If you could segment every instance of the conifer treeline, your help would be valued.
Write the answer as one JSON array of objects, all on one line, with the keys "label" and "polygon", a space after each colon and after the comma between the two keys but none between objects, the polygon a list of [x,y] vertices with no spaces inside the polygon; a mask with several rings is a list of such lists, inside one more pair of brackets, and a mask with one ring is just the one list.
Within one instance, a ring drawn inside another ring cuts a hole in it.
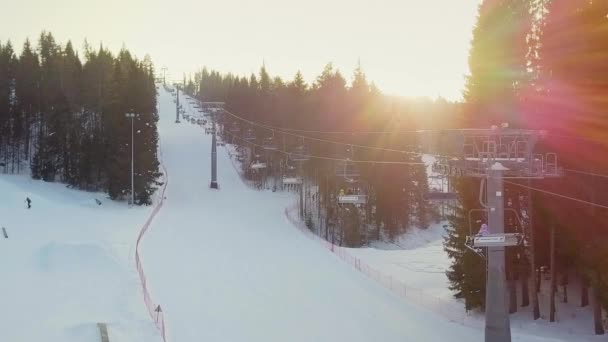
[{"label": "conifer treeline", "polygon": [[[549,134],[537,145],[537,152],[558,152],[559,163],[566,169],[608,173],[606,134],[608,125],[608,25],[608,0],[483,0],[471,44],[469,63],[471,72],[466,83],[464,122],[468,127],[481,127],[508,122],[511,127],[549,130]],[[534,261],[537,271],[540,266],[550,266],[550,232],[555,231],[556,242],[555,254],[558,286],[568,287],[568,276],[575,275],[584,286],[581,297],[573,299],[583,305],[594,304],[596,333],[603,333],[600,306],[608,308],[608,255],[605,248],[608,244],[608,230],[605,223],[608,211],[586,205],[513,186],[506,186],[505,192],[514,198],[531,196],[533,206],[534,254],[519,249],[507,257],[507,273],[510,289],[517,280],[521,280],[522,288],[533,300],[529,303],[526,296],[518,298],[517,305],[534,305],[537,283],[530,281],[535,275],[529,264]],[[479,180],[462,179],[456,180],[461,206],[451,221],[450,237],[444,246],[454,261],[448,275],[453,289],[465,300],[467,308],[483,307],[485,292],[484,260],[464,247],[464,236],[469,234],[468,211],[480,206],[477,199]],[[561,179],[531,181],[532,186],[601,204],[608,204],[608,179],[567,171]],[[588,301],[588,293],[598,294],[595,300]]]},{"label": "conifer treeline", "polygon": [[63,46],[56,42],[51,33],[42,32],[35,48],[27,39],[19,56],[16,56],[11,43],[0,44],[0,173],[21,173],[29,167],[33,178],[48,181],[60,181],[80,189],[107,191],[112,199],[124,198],[130,191],[131,125],[124,113],[133,112],[139,116],[134,120],[135,144],[135,196],[137,203],[149,204],[159,175],[156,153],[158,138],[156,127],[157,115],[153,65],[148,57],[142,61],[137,61],[125,48],[115,57],[103,46],[96,50],[85,44],[84,64],[70,42]]},{"label": "conifer treeline", "polygon": [[[312,85],[307,84],[299,71],[292,80],[287,82],[278,77],[271,77],[263,65],[258,75],[253,74],[246,78],[203,69],[191,79],[184,82],[186,92],[205,101],[226,101],[228,110],[251,121],[274,126],[303,130],[360,132],[381,131],[409,131],[428,126],[433,122],[441,122],[447,127],[460,109],[460,105],[443,100],[406,100],[384,96],[374,85],[369,83],[360,66],[354,72],[351,85],[332,64],[328,64]],[[347,187],[342,178],[335,176],[336,161],[313,159],[306,163],[307,177],[320,187],[322,207],[321,213],[325,220],[316,231],[330,240],[350,246],[361,246],[371,240],[392,239],[412,226],[427,227],[431,218],[430,209],[424,199],[427,188],[426,170],[422,166],[379,164],[357,164],[362,182],[369,195],[367,205],[348,217],[339,217],[335,199],[340,189]],[[419,156],[324,143],[244,124],[236,120],[231,120],[226,127],[238,124],[242,132],[250,128],[256,133],[258,145],[266,137],[274,136],[280,145],[288,149],[303,143],[311,149],[309,153],[313,155],[360,160],[386,160],[409,162],[420,162]],[[392,135],[364,134],[326,134],[307,132],[296,134],[355,144],[414,151],[420,149],[415,134],[399,133]],[[273,165],[285,164],[284,155],[273,154]],[[275,175],[280,177],[280,171],[277,167]],[[237,140],[237,144],[249,146]]]}]

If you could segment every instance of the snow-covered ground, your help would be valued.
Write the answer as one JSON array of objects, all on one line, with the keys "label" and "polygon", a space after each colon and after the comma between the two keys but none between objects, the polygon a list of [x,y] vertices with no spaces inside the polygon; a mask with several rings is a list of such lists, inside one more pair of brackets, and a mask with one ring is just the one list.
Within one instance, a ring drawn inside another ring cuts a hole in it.
[{"label": "snow-covered ground", "polygon": [[424,289],[427,294],[440,298],[451,299],[452,295],[448,288],[449,284],[445,272],[450,265],[450,261],[443,250],[442,243],[445,230],[443,226],[445,222],[433,224],[427,229],[413,229],[398,237],[394,243],[382,242],[375,241],[371,243],[372,248],[364,248],[350,249],[351,254],[363,260],[385,274],[390,275],[414,288]]},{"label": "snow-covered ground", "polygon": [[[164,162],[171,180],[167,191],[165,204],[144,240],[142,254],[152,295],[163,305],[169,341],[209,340],[214,341],[409,341],[482,341],[481,330],[452,323],[433,313],[398,298],[372,280],[357,272],[290,225],[282,214],[285,207],[296,199],[289,194],[252,190],[242,182],[225,150],[220,149],[218,155],[219,191],[209,189],[210,171],[209,165],[211,137],[199,126],[186,123],[174,124],[174,105],[169,94],[161,91],[159,128],[164,154]],[[546,341],[535,337],[516,337],[520,341]]]},{"label": "snow-covered ground", "polygon": [[[443,223],[433,225],[427,229],[419,229],[415,228],[400,236],[394,244],[374,242],[372,248],[347,249],[350,254],[384,275],[400,281],[406,286],[421,291],[419,302],[432,302],[439,311],[443,307],[453,310],[454,306],[462,308],[462,313],[465,324],[479,327],[483,325],[483,315],[477,312],[464,313],[463,305],[452,296],[445,273],[451,263],[442,246],[444,232]],[[565,341],[603,341],[605,337],[592,335],[593,323],[590,307],[582,308],[577,306],[580,296],[580,287],[577,281],[571,281],[568,291],[570,303],[561,303],[562,293],[560,288],[556,297],[557,317],[558,323],[548,323],[549,293],[550,280],[543,280],[539,299],[541,311],[541,319],[535,321],[531,320],[531,307],[519,308],[517,313],[511,315],[511,325],[515,334],[527,334],[553,338]],[[518,283],[518,299],[521,298],[520,287]]]},{"label": "snow-covered ground", "polygon": [[[2,264],[0,280],[0,341],[15,342],[21,341],[78,342],[99,340],[98,322],[107,323],[112,342],[144,342],[156,340],[157,333],[143,305],[138,279],[133,267],[133,249],[138,230],[151,208],[146,207],[129,209],[127,205],[106,200],[104,194],[84,192],[68,189],[64,185],[33,180],[24,175],[14,176],[0,175],[0,193],[2,197],[0,208],[0,225],[6,228],[9,238],[0,235],[0,259]],[[24,202],[27,195],[32,199],[32,208],[28,210]],[[100,206],[95,203],[96,197],[104,203]]]},{"label": "snow-covered ground", "polygon": [[[399,297],[368,277],[360,273],[294,227],[285,217],[284,209],[296,200],[292,194],[253,190],[242,182],[225,149],[218,149],[219,191],[209,189],[210,171],[210,138],[201,127],[185,122],[175,124],[175,109],[171,95],[160,87],[160,133],[164,163],[170,178],[163,207],[153,221],[140,246],[140,252],[147,278],[147,286],[154,300],[162,305],[169,341],[483,341],[482,330],[450,322],[439,315]],[[132,208],[104,199],[105,195],[71,190],[62,185],[30,180],[25,176],[1,176],[0,224],[8,229],[9,239],[0,238],[0,259],[4,264],[0,286],[0,341],[32,341],[69,342],[99,341],[96,322],[108,323],[111,341],[148,342],[161,340],[144,304],[134,259],[134,247],[139,231],[151,212],[152,207]],[[403,272],[403,279],[423,287],[438,290],[433,295],[442,296],[439,270],[447,265],[439,260],[439,228],[435,228],[400,241],[406,249],[398,251],[364,249],[351,251],[388,272]],[[573,341],[573,337],[543,338],[517,332],[514,341]],[[23,201],[27,195],[33,200],[33,209],[27,210]],[[96,205],[94,198],[103,199],[103,206]]]}]

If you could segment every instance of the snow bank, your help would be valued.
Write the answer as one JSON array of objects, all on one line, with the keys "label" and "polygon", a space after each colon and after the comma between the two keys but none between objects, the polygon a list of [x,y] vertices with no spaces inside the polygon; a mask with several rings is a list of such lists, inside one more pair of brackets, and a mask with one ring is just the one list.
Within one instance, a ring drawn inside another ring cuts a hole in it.
[{"label": "snow bank", "polygon": [[141,247],[150,292],[164,307],[168,341],[362,341],[440,341],[450,336],[459,341],[480,339],[480,331],[451,323],[428,311],[402,301],[370,279],[352,269],[291,227],[283,214],[284,207],[295,199],[292,194],[253,190],[244,184],[234,167],[228,153],[218,153],[218,170],[219,192],[209,189],[210,170],[209,165],[211,136],[205,135],[200,127],[189,123],[175,124],[174,105],[166,92],[160,91],[160,129],[165,165],[171,177],[164,206],[152,224]]},{"label": "snow bank", "polygon": [[53,272],[57,273],[61,272],[63,277],[70,273],[76,276],[83,274],[90,273],[89,276],[102,277],[107,273],[120,272],[125,270],[119,266],[116,259],[100,246],[89,243],[72,243],[50,242],[37,250],[34,254],[34,258],[39,270],[47,272]]},{"label": "snow bank", "polygon": [[[33,180],[26,176],[0,175],[0,193],[2,197],[0,208],[0,226],[6,227],[9,238],[0,237],[0,258],[3,262],[0,286],[0,300],[3,308],[0,312],[0,341],[27,341],[70,342],[99,341],[97,322],[107,322],[112,342],[147,342],[159,340],[158,334],[144,308],[133,264],[133,250],[138,228],[143,224],[150,208],[128,208],[126,204],[107,200],[105,194],[72,190],[61,184]],[[32,208],[28,210],[24,202],[26,195],[32,199]],[[104,203],[100,206],[95,203],[96,198]]]}]

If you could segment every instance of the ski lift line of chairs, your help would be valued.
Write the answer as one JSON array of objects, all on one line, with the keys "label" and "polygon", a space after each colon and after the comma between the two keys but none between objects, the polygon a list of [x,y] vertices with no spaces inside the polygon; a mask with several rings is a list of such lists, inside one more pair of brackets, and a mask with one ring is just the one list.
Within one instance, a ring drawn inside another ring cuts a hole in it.
[{"label": "ski lift line of chairs", "polygon": [[[370,146],[364,145],[352,144],[341,142],[307,136],[296,134],[289,131],[297,131],[299,130],[294,130],[271,126],[255,122],[247,119],[225,110],[224,112],[229,115],[241,121],[249,124],[255,126],[274,132],[276,131],[284,135],[287,135],[304,139],[344,146],[356,147],[359,148],[376,150],[390,152],[415,155],[418,156],[422,155],[424,153],[413,151],[401,150],[379,147]],[[355,132],[349,132],[352,133],[357,133]]]},{"label": "ski lift line of chairs", "polygon": [[[426,163],[420,162],[386,161],[372,160],[353,160],[348,158],[342,159],[325,156],[306,154],[296,156],[297,153],[288,152],[279,148],[274,142],[273,137],[268,137],[261,144],[257,144],[251,140],[248,141],[252,146],[260,147],[265,150],[276,151],[288,155],[292,154],[297,160],[298,156],[304,161],[312,158],[335,161],[339,162],[341,166],[336,165],[335,175],[345,177],[358,178],[360,174],[355,167],[355,163],[382,164],[419,165],[417,166],[426,167]],[[224,132],[243,141],[247,141],[245,137],[240,137],[232,134],[228,131]],[[268,145],[269,141],[268,138],[271,138],[272,145]]]},{"label": "ski lift line of chairs", "polygon": [[[391,149],[377,147],[339,142],[307,136],[304,136],[288,132],[284,130],[255,122],[239,116],[224,109],[223,112],[241,121],[250,125],[259,127],[267,130],[272,131],[273,136],[265,139],[262,145],[267,144],[263,149],[270,150],[279,150],[278,146],[270,144],[270,138],[274,138],[275,131],[279,132],[280,134],[293,136],[295,137],[345,146],[352,148],[350,150],[355,147],[359,148],[379,150],[393,152],[397,152],[406,154],[421,155],[423,154],[419,152]],[[391,161],[363,160],[353,160],[353,162],[360,163],[385,164],[391,164],[414,165],[426,166],[425,162],[413,162]],[[328,160],[337,160],[339,159],[329,157],[308,155],[309,157]],[[254,136],[249,136],[247,140],[254,140]],[[204,115],[211,115],[207,111]]]}]

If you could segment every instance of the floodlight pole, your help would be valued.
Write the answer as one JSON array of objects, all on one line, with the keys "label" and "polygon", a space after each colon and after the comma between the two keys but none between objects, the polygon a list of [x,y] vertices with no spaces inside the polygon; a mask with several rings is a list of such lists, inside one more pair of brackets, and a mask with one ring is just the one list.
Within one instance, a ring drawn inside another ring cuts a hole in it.
[{"label": "floodlight pole", "polygon": [[[506,275],[505,266],[505,246],[498,247],[487,247],[487,273],[485,319],[485,342],[511,342],[511,337],[509,313],[507,307]],[[503,173],[507,169],[498,162],[488,168],[487,173],[487,187],[488,225],[491,234],[504,234],[504,194]]]},{"label": "floodlight pole", "polygon": [[125,115],[126,117],[131,119],[131,184],[130,205],[134,205],[134,195],[135,197],[134,188],[134,117],[137,115],[133,113],[126,113]]},{"label": "floodlight pole", "polygon": [[177,85],[176,88],[176,121],[174,122],[179,123],[180,123],[179,116],[179,85]]}]

